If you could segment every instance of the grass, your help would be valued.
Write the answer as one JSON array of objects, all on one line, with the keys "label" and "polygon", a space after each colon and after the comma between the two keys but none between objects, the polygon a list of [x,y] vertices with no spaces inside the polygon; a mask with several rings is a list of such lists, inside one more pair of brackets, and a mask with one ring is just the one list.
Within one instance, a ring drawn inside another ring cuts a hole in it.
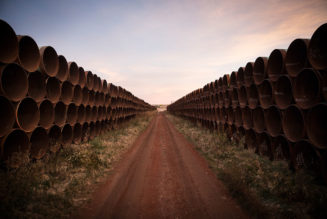
[{"label": "grass", "polygon": [[196,149],[206,158],[210,167],[229,190],[231,194],[248,213],[252,218],[327,218],[327,186],[313,175],[305,170],[300,170],[295,173],[290,170],[286,161],[271,161],[267,158],[256,154],[251,150],[244,149],[244,138],[238,143],[229,140],[224,133],[211,132],[207,129],[193,123],[188,120],[166,113],[167,117],[173,122],[178,130],[195,145]]},{"label": "grass", "polygon": [[97,183],[102,182],[111,171],[114,163],[118,161],[123,153],[130,147],[137,137],[148,125],[155,112],[149,112],[137,116],[128,122],[86,143],[66,147],[54,154],[48,154],[41,160],[33,162],[26,162],[21,168],[10,170],[0,169],[0,218],[63,218],[68,217],[77,209],[90,200],[92,192],[96,187]]}]

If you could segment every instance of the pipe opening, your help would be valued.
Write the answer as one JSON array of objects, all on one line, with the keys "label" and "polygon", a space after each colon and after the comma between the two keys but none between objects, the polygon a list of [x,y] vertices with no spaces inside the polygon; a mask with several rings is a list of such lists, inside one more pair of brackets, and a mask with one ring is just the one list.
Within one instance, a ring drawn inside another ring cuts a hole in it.
[{"label": "pipe opening", "polygon": [[244,81],[246,87],[247,85],[247,87],[253,84],[253,67],[254,63],[252,62],[248,62],[245,67],[244,74]]},{"label": "pipe opening", "polygon": [[40,115],[39,125],[46,129],[50,127],[53,124],[55,116],[54,109],[52,104],[49,100],[46,100],[42,101],[39,107]]},{"label": "pipe opening", "polygon": [[66,105],[62,102],[58,102],[55,106],[55,116],[54,123],[59,126],[65,125],[64,124],[66,120],[66,109],[67,111]]},{"label": "pipe opening", "polygon": [[18,55],[18,43],[17,39],[16,34],[10,25],[4,21],[0,19],[0,62],[5,63],[11,63],[15,61]]},{"label": "pipe opening", "polygon": [[265,129],[264,111],[261,107],[260,107],[258,107],[254,109],[252,114],[253,116],[253,126],[254,130],[258,133],[262,133]]},{"label": "pipe opening", "polygon": [[30,72],[28,75],[28,95],[32,98],[37,102],[39,102],[43,100],[46,95],[46,83],[44,75],[40,72],[38,71],[34,71],[36,72]]},{"label": "pipe opening", "polygon": [[276,49],[274,50],[273,50],[269,57],[268,62],[267,68],[267,72],[269,79],[273,82],[277,81],[277,80],[281,75],[285,74],[284,64],[284,60],[286,55],[286,51],[282,49]]},{"label": "pipe opening", "polygon": [[62,102],[63,102],[67,105],[70,104],[73,97],[73,86],[70,82],[66,81],[62,83],[61,90],[61,98],[60,98]]},{"label": "pipe opening", "polygon": [[60,149],[61,145],[61,128],[58,126],[57,125],[53,125],[49,130],[48,137],[49,135],[49,150],[53,153],[55,153]]},{"label": "pipe opening", "polygon": [[84,105],[80,105],[78,108],[78,113],[77,122],[81,123],[85,122],[86,112]]},{"label": "pipe opening", "polygon": [[240,107],[243,108],[247,105],[247,92],[245,86],[241,86],[238,90],[238,94],[239,102]]},{"label": "pipe opening", "polygon": [[40,53],[41,57],[40,64],[40,71],[51,77],[53,77],[57,74],[59,66],[58,56],[55,50],[55,49],[50,46],[45,46],[40,48]]},{"label": "pipe opening", "polygon": [[58,58],[58,66],[59,64],[58,71],[56,76],[61,82],[65,82],[63,81],[67,80],[68,76],[68,64],[66,59],[63,55],[59,55]]},{"label": "pipe opening", "polygon": [[37,70],[40,62],[40,54],[38,46],[34,40],[29,36],[17,36],[18,38],[18,49],[19,47],[18,54],[18,60],[21,66],[26,70],[30,72],[33,72]]},{"label": "pipe opening", "polygon": [[277,136],[282,132],[282,126],[280,110],[276,107],[274,106],[272,106],[270,107],[264,111],[264,115],[266,126],[266,128],[268,132],[272,137],[276,137]]},{"label": "pipe opening", "polygon": [[279,136],[272,138],[272,143],[271,143],[273,158],[275,160],[286,160],[286,161],[290,159],[289,147],[289,143],[286,139],[286,138],[282,136]]},{"label": "pipe opening", "polygon": [[4,136],[5,135],[11,131],[14,125],[15,121],[15,111],[13,106],[11,102],[6,98],[2,96],[0,96],[0,119],[1,123],[0,128],[0,137]]},{"label": "pipe opening", "polygon": [[85,72],[83,68],[81,67],[79,67],[79,83],[78,83],[81,87],[82,88],[85,86],[86,80]]},{"label": "pipe opening", "polygon": [[292,92],[292,84],[288,76],[283,76],[279,77],[274,87],[273,92],[274,98],[277,106],[281,109],[285,109],[291,104],[292,104],[293,97]]},{"label": "pipe opening", "polygon": [[253,79],[255,84],[258,85],[260,84],[267,78],[266,71],[268,60],[268,58],[266,57],[259,57],[255,60],[253,68]]},{"label": "pipe opening", "polygon": [[288,73],[290,77],[296,77],[299,72],[304,68],[309,67],[309,64],[307,58],[307,50],[309,42],[309,39],[295,39],[290,45],[287,50],[285,61],[286,68]]},{"label": "pipe opening", "polygon": [[326,149],[327,147],[327,136],[326,138],[327,132],[327,105],[325,104],[319,104],[315,106],[308,112],[306,122],[306,129],[308,136],[310,140],[317,148]]},{"label": "pipe opening", "polygon": [[68,145],[72,143],[73,137],[73,132],[72,127],[68,124],[67,124],[63,127],[61,135],[62,137],[62,141],[63,145]]},{"label": "pipe opening", "polygon": [[82,103],[83,97],[82,89],[81,89],[80,85],[75,85],[73,89],[74,89],[73,94],[73,100],[72,100],[76,105],[80,105]]},{"label": "pipe opening", "polygon": [[73,131],[73,141],[75,144],[79,144],[81,142],[82,134],[82,127],[80,123],[76,123],[74,126]]},{"label": "pipe opening", "polygon": [[257,107],[259,100],[257,86],[253,84],[251,86],[246,89],[247,97],[250,110],[251,109],[255,109]]},{"label": "pipe opening", "polygon": [[262,108],[266,109],[272,105],[273,105],[274,101],[273,102],[272,88],[271,84],[269,80],[264,80],[258,87],[258,92],[260,104],[262,107]]},{"label": "pipe opening", "polygon": [[68,65],[68,73],[69,71],[68,77],[68,81],[71,82],[72,85],[77,85],[79,81],[79,70],[77,64],[74,62],[69,62]]},{"label": "pipe opening", "polygon": [[74,125],[76,122],[78,113],[77,115],[77,109],[75,104],[74,103],[70,103],[72,104],[69,104],[67,111],[67,115],[66,122],[71,125]]},{"label": "pipe opening", "polygon": [[305,136],[305,126],[303,112],[297,107],[293,105],[291,105],[285,110],[283,118],[282,123],[283,130],[287,139],[290,141],[294,142],[302,140]]},{"label": "pipe opening", "polygon": [[49,138],[45,129],[41,127],[37,127],[32,133],[30,140],[31,145],[30,154],[31,158],[36,159],[40,159],[45,155],[49,148]]},{"label": "pipe opening", "polygon": [[47,99],[53,103],[57,103],[59,100],[61,95],[61,91],[60,82],[56,77],[49,77],[46,82]]},{"label": "pipe opening", "polygon": [[313,34],[310,41],[308,51],[308,57],[312,66],[316,69],[322,70],[327,68],[327,40],[326,42],[327,34],[327,23],[321,25]]},{"label": "pipe opening", "polygon": [[40,114],[37,103],[31,98],[24,98],[18,105],[16,110],[17,122],[18,126],[23,130],[27,132],[34,130],[37,126],[39,122],[40,116]]}]

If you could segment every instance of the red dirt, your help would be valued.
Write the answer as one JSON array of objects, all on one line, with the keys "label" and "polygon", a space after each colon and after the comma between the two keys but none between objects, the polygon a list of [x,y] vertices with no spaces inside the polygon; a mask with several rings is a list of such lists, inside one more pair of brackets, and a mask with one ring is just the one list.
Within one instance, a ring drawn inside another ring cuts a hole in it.
[{"label": "red dirt", "polygon": [[147,129],[140,135],[131,148],[117,165],[107,182],[100,187],[93,197],[93,201],[79,214],[78,218],[247,218],[247,216],[240,208],[230,196],[222,184],[208,167],[207,162],[195,151],[193,146],[181,135],[166,117],[162,113],[158,113],[152,121]]}]

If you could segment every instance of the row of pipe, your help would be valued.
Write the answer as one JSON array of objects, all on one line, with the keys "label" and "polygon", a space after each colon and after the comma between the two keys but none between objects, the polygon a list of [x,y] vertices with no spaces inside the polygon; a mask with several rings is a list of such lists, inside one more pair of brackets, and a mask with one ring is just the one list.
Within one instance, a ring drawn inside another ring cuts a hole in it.
[{"label": "row of pipe", "polygon": [[143,112],[156,109],[123,88],[107,82],[96,75],[73,62],[68,62],[63,55],[58,55],[54,48],[50,46],[38,47],[37,43],[30,37],[17,35],[11,27],[4,21],[0,20],[0,122],[1,162],[9,167],[15,168],[21,165],[19,157],[26,155],[32,159],[40,159],[48,152],[56,152],[60,147],[74,143],[84,142],[109,130]]},{"label": "row of pipe", "polygon": [[315,31],[310,39],[295,39],[289,46],[287,50],[281,49],[274,49],[268,57],[259,57],[253,62],[248,62],[245,66],[210,83],[201,88],[194,91],[181,98],[167,107],[168,111],[174,114],[185,117],[194,122],[199,122],[211,130],[226,133],[228,137],[238,141],[243,137],[245,138],[245,148],[254,148],[258,154],[267,156],[271,159],[284,159],[290,162],[290,167],[294,169],[305,168],[313,170],[322,175],[327,181],[327,169],[326,165],[327,149],[327,39],[327,24],[323,24]]}]

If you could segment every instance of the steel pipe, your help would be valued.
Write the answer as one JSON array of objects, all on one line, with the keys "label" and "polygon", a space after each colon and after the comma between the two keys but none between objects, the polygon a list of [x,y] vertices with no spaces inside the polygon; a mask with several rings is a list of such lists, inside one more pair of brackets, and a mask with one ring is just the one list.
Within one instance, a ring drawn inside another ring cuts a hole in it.
[{"label": "steel pipe", "polygon": [[285,61],[286,68],[289,76],[292,77],[296,77],[297,75],[302,69],[310,67],[309,61],[308,61],[307,57],[307,53],[308,47],[310,40],[308,39],[295,39],[290,45],[287,50]]},{"label": "steel pipe", "polygon": [[269,57],[267,67],[267,74],[269,78],[272,82],[276,82],[280,76],[286,74],[285,62],[286,50],[280,49],[276,49],[272,51]]},{"label": "steel pipe", "polygon": [[319,165],[319,160],[317,155],[311,144],[307,141],[300,141],[291,145],[290,150],[290,156],[293,168],[296,170],[302,169],[317,170]]},{"label": "steel pipe", "polygon": [[288,76],[284,75],[286,76],[280,76],[276,82],[274,87],[273,88],[273,94],[276,105],[281,109],[285,109],[293,102],[292,85],[291,81]]},{"label": "steel pipe", "polygon": [[290,105],[285,111],[283,115],[282,124],[283,130],[285,135],[288,140],[292,142],[296,142],[302,140],[306,137],[304,114],[301,109],[294,105]]},{"label": "steel pipe", "polygon": [[91,121],[96,122],[97,121],[97,117],[98,111],[96,106],[93,106],[92,108],[91,117]]},{"label": "steel pipe", "polygon": [[46,129],[50,128],[53,124],[55,118],[55,114],[54,109],[52,103],[48,100],[47,99],[43,101],[39,104],[39,110],[40,114],[39,125],[44,128]]},{"label": "steel pipe", "polygon": [[73,85],[77,85],[79,81],[79,70],[77,64],[74,62],[68,62],[68,78],[67,80]]},{"label": "steel pipe", "polygon": [[90,122],[89,125],[89,131],[90,135],[89,133],[89,139],[91,139],[91,140],[96,136],[95,123],[94,122]]},{"label": "steel pipe", "polygon": [[240,127],[243,126],[243,121],[241,108],[239,107],[238,106],[235,110],[235,125],[236,127]]},{"label": "steel pipe", "polygon": [[225,91],[229,89],[229,86],[230,78],[228,74],[226,74],[223,76],[222,83],[222,87],[223,91]]},{"label": "steel pipe", "polygon": [[237,75],[237,86],[240,87],[245,85],[244,82],[244,72],[245,68],[244,67],[240,67],[238,70]]},{"label": "steel pipe", "polygon": [[251,129],[253,128],[253,124],[252,113],[251,109],[248,107],[246,107],[241,109],[243,121],[243,126],[246,130]]},{"label": "steel pipe", "polygon": [[237,72],[235,71],[233,71],[230,76],[230,87],[232,88],[236,88],[237,86]]},{"label": "steel pipe", "polygon": [[89,102],[88,100],[89,104],[89,105],[93,106],[95,103],[95,92],[92,90],[89,91],[89,97],[88,98]]},{"label": "steel pipe", "polygon": [[91,71],[85,71],[86,83],[87,88],[90,90],[91,90],[93,89],[94,79],[93,75]]},{"label": "steel pipe", "polygon": [[55,116],[54,123],[59,126],[61,127],[62,126],[65,124],[67,113],[67,108],[65,104],[63,102],[59,101],[55,106]]},{"label": "steel pipe", "polygon": [[39,122],[40,116],[40,111],[39,111],[37,103],[31,98],[27,97],[20,101],[16,107],[16,121],[18,126],[23,130],[27,132],[30,132],[34,130],[37,126]]},{"label": "steel pipe", "polygon": [[78,84],[74,86],[73,91],[73,97],[72,102],[74,102],[77,106],[81,104],[83,100],[83,94],[80,84],[79,86]]},{"label": "steel pipe", "polygon": [[17,36],[18,42],[18,52],[17,61],[25,70],[29,72],[33,72],[37,70],[40,62],[40,54],[38,46],[34,40],[29,36]]},{"label": "steel pipe", "polygon": [[56,77],[62,82],[66,81],[68,77],[68,64],[66,59],[63,55],[59,55],[58,58],[58,71]]},{"label": "steel pipe", "polygon": [[85,122],[84,124],[83,122],[82,131],[82,136],[81,141],[84,142],[88,141],[90,133],[89,132],[89,126],[87,122]]},{"label": "steel pipe", "polygon": [[237,90],[238,94],[239,104],[241,108],[242,108],[246,107],[247,103],[247,92],[245,86],[242,86]]},{"label": "steel pipe", "polygon": [[39,68],[41,72],[42,72],[50,77],[54,77],[57,75],[59,67],[59,63],[58,56],[54,48],[50,46],[44,46],[40,48],[40,56],[41,56]]},{"label": "steel pipe", "polygon": [[253,124],[253,128],[257,133],[261,133],[265,131],[265,125],[264,110],[259,106],[253,110],[252,113]]},{"label": "steel pipe", "polygon": [[61,90],[61,98],[60,96],[61,101],[67,105],[71,103],[74,93],[73,92],[73,86],[70,82],[66,81],[62,83]]},{"label": "steel pipe", "polygon": [[229,125],[233,125],[235,120],[235,115],[234,110],[230,107],[226,109],[227,113],[227,122]]},{"label": "steel pipe", "polygon": [[37,102],[39,102],[43,100],[46,95],[47,90],[46,89],[46,83],[44,75],[40,72],[38,71],[34,71],[36,72],[30,72],[28,75],[28,96],[30,96],[32,98]]},{"label": "steel pipe", "polygon": [[62,89],[65,93],[66,91],[65,87],[63,90],[60,84],[60,81],[55,77],[49,77],[46,81],[46,95],[48,100],[55,104],[56,103],[58,102],[61,96]]},{"label": "steel pipe", "polygon": [[272,91],[272,86],[270,81],[268,80],[264,80],[258,87],[258,92],[259,100],[260,104],[263,109],[266,109],[275,103],[274,102]]},{"label": "steel pipe", "polygon": [[327,69],[327,43],[326,39],[327,37],[327,23],[326,23],[322,25],[313,33],[313,34],[310,41],[308,49],[308,58],[311,64],[314,68],[319,70],[326,69]]},{"label": "steel pipe", "polygon": [[252,85],[254,81],[253,80],[253,73],[254,63],[252,62],[248,62],[245,67],[244,74],[244,83],[246,87],[248,87]]},{"label": "steel pipe", "polygon": [[46,131],[43,127],[38,127],[31,133],[30,140],[31,147],[30,150],[30,154],[31,158],[36,159],[41,159],[47,152],[49,148],[49,137]]},{"label": "steel pipe", "polygon": [[256,142],[259,156],[260,155],[266,156],[272,160],[273,159],[273,155],[271,149],[271,139],[269,135],[265,132],[261,132],[263,133],[256,133]]},{"label": "steel pipe", "polygon": [[100,121],[96,121],[95,126],[95,136],[99,136],[101,132],[101,122]]},{"label": "steel pipe", "polygon": [[62,135],[62,144],[63,146],[70,145],[72,143],[73,137],[73,131],[71,125],[67,124],[62,128],[61,137]]},{"label": "steel pipe", "polygon": [[76,123],[78,114],[77,113],[77,108],[75,104],[73,103],[72,103],[68,105],[67,112],[66,123],[71,125],[72,126]]},{"label": "steel pipe", "polygon": [[256,137],[255,131],[252,129],[246,129],[245,132],[245,143],[244,147],[248,149],[251,148],[257,150]]},{"label": "steel pipe", "polygon": [[306,118],[306,130],[308,137],[315,147],[322,149],[326,149],[327,147],[327,104],[325,103],[322,103],[318,104],[308,111]]},{"label": "steel pipe", "polygon": [[282,127],[281,114],[279,109],[275,106],[272,106],[264,110],[264,115],[266,126],[267,132],[273,137],[275,137],[281,134],[282,132]]},{"label": "steel pipe", "polygon": [[73,128],[73,141],[75,144],[79,144],[81,142],[82,138],[82,127],[80,123],[76,123]]},{"label": "steel pipe", "polygon": [[77,114],[78,114],[77,118],[77,122],[81,124],[85,122],[86,115],[86,111],[84,105],[81,104],[78,108],[78,110]]},{"label": "steel pipe", "polygon": [[12,104],[6,97],[0,96],[0,119],[1,123],[0,128],[0,138],[9,133],[12,129],[15,123],[15,112],[14,107]]},{"label": "steel pipe", "polygon": [[284,136],[280,135],[281,136],[274,137],[272,138],[271,145],[273,157],[274,160],[289,160],[290,158],[290,154],[289,149],[290,151],[290,145],[286,138]]},{"label": "steel pipe", "polygon": [[233,88],[232,92],[231,93],[231,97],[232,107],[234,108],[238,107],[239,103],[238,97],[238,93],[236,88]]},{"label": "steel pipe", "polygon": [[108,91],[108,85],[106,80],[105,79],[101,81],[102,87],[102,92],[106,94]]},{"label": "steel pipe", "polygon": [[0,62],[3,63],[11,63],[15,61],[18,55],[18,43],[15,31],[12,28],[8,23],[0,19]]},{"label": "steel pipe", "polygon": [[89,89],[88,91],[87,87],[84,87],[82,90],[82,104],[86,105],[89,104]]},{"label": "steel pipe", "polygon": [[250,86],[246,88],[247,97],[247,101],[250,109],[255,109],[257,106],[259,102],[259,99],[257,87],[257,86],[253,84],[251,85]]},{"label": "steel pipe", "polygon": [[85,109],[85,120],[86,122],[90,122],[92,119],[92,109],[90,105],[87,105]]},{"label": "steel pipe", "polygon": [[84,67],[80,67],[78,68],[79,72],[79,81],[78,85],[79,84],[81,88],[85,88],[84,87],[86,83],[86,79],[85,72],[83,68]]},{"label": "steel pipe", "polygon": [[255,60],[253,68],[253,79],[255,84],[258,85],[262,83],[267,77],[267,70],[268,58],[266,57],[259,57]]},{"label": "steel pipe", "polygon": [[24,131],[19,129],[13,129],[8,135],[4,136],[1,140],[1,144],[2,158],[5,162],[6,165],[11,168],[17,168],[21,165],[23,160],[21,159],[22,154],[24,155],[28,155],[30,150],[29,138],[28,137]]},{"label": "steel pipe", "polygon": [[0,66],[0,94],[7,97],[8,99],[12,101],[17,102],[23,99],[26,95],[28,91],[28,80],[26,72],[19,65],[12,63],[13,64],[1,65]]},{"label": "steel pipe", "polygon": [[54,125],[48,130],[49,144],[49,148],[50,152],[55,153],[60,149],[61,145],[61,128],[59,126],[55,125]]},{"label": "steel pipe", "polygon": [[300,108],[304,109],[308,109],[312,107],[316,104],[322,99],[321,92],[322,86],[322,82],[320,73],[312,69],[305,69],[298,73],[298,74],[294,81],[293,90],[293,95],[296,103]]}]

